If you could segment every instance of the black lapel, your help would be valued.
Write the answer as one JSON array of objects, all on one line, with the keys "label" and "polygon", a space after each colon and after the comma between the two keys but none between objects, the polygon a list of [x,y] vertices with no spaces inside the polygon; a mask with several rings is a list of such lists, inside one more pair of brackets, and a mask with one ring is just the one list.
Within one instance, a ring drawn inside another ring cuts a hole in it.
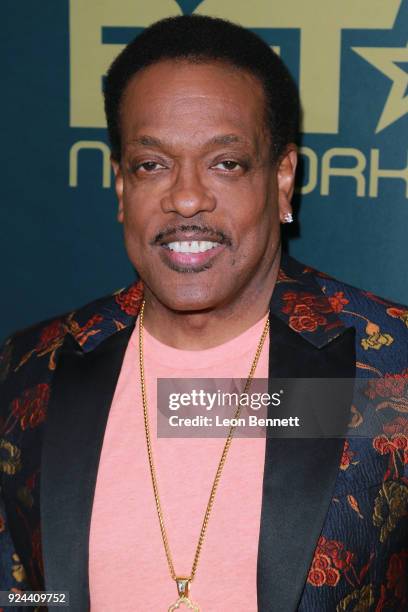
[{"label": "black lapel", "polygon": [[132,324],[109,337],[93,350],[85,354],[70,335],[66,336],[54,377],[46,425],[42,456],[41,485],[41,512],[42,540],[45,576],[45,589],[51,591],[70,591],[70,608],[76,612],[89,611],[88,556],[89,531],[94,493],[98,466],[108,414],[127,345],[133,329]]},{"label": "black lapel", "polygon": [[[293,612],[297,610],[315,548],[327,513],[340,463],[344,438],[318,439],[285,439],[267,438],[266,446],[257,576],[258,608],[260,612]],[[290,328],[275,315],[270,313],[270,337],[269,378],[355,378],[355,347],[354,328],[349,328],[323,347],[318,348]],[[337,420],[343,414],[343,422],[347,425],[351,396],[346,403],[343,399],[333,401],[329,409],[335,412]]]}]

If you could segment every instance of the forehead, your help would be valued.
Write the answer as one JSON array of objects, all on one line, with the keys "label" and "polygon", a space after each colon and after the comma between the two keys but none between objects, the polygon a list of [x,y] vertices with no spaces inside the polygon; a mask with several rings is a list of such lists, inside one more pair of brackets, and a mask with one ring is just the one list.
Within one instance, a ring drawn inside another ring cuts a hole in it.
[{"label": "forehead", "polygon": [[161,61],[138,72],[129,82],[124,93],[121,106],[121,129],[124,142],[143,132],[153,136],[166,136],[173,140],[187,138],[200,140],[216,134],[208,133],[221,130],[225,133],[234,133],[250,140],[259,139],[265,132],[265,97],[263,87],[259,79],[247,71],[219,62],[195,63],[177,60]]}]

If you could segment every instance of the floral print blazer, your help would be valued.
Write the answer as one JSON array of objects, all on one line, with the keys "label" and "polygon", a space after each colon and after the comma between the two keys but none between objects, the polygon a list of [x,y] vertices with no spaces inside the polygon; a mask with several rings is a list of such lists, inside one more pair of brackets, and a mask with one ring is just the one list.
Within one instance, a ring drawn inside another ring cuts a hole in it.
[{"label": "floral print blazer", "polygon": [[[258,610],[265,612],[320,612],[401,611],[408,609],[407,567],[408,472],[408,309],[347,285],[283,255],[278,281],[271,296],[269,377],[357,377],[364,381],[361,396],[346,403],[334,398],[329,410],[345,417],[345,436],[335,439],[267,439],[266,447],[257,575]],[[3,344],[0,365],[0,590],[69,590],[71,611],[89,611],[88,558],[88,537],[97,467],[110,406],[127,342],[134,326],[143,295],[143,282],[139,282],[67,314],[16,333]]]}]

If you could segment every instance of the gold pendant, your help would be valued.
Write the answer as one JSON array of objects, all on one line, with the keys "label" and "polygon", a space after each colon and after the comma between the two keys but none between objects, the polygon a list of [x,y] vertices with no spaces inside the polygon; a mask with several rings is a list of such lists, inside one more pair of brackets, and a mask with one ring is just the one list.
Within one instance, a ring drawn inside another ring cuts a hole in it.
[{"label": "gold pendant", "polygon": [[177,588],[179,597],[175,603],[168,608],[168,612],[173,612],[179,609],[181,605],[186,606],[188,610],[193,610],[193,612],[201,612],[198,606],[190,600],[189,595],[189,588],[190,578],[184,577],[177,577],[176,580]]}]

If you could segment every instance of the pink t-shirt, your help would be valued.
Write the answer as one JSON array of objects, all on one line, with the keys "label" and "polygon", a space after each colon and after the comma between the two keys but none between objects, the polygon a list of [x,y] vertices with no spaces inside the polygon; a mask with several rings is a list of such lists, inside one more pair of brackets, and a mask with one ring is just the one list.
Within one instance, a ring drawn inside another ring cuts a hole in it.
[{"label": "pink t-shirt", "polygon": [[[92,612],[121,611],[165,611],[178,598],[176,585],[170,576],[159,526],[147,456],[140,385],[138,338],[137,324],[128,345],[108,418],[98,472],[91,522],[89,550],[89,580]],[[219,346],[201,351],[184,351],[164,345],[144,330],[144,351],[149,417],[154,458],[164,519],[176,574],[180,576],[190,574],[199,535],[212,484],[226,438],[157,438],[156,391],[157,378],[246,378],[248,373],[266,320],[266,316],[238,337]],[[190,597],[205,612],[232,610],[250,612],[257,611],[256,575],[265,447],[265,438],[233,438],[221,477],[195,577],[190,588]],[[265,343],[255,374],[256,378],[268,378],[269,337]]]}]

